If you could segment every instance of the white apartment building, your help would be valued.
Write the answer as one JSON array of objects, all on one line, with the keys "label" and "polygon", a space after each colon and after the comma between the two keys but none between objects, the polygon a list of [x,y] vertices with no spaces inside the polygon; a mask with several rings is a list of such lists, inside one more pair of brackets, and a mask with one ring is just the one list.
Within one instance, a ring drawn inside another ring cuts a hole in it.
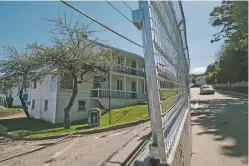
[{"label": "white apartment building", "polygon": [[[122,54],[116,59],[117,66],[114,70],[110,72],[110,108],[118,108],[132,105],[136,105],[146,99],[145,91],[144,70],[144,58],[138,55],[118,49],[113,48]],[[62,84],[58,86],[55,76],[47,75],[41,83],[36,83],[29,90],[24,93],[26,102],[28,103],[28,109],[31,116],[37,119],[41,119],[53,123],[62,123],[64,119],[64,109],[67,105],[71,96],[73,84],[69,76],[65,76]],[[70,112],[71,121],[75,121],[89,118],[88,117],[88,111],[92,108],[100,108],[103,110],[109,109],[109,89],[107,76],[104,76],[107,79],[103,79],[103,76],[95,76],[90,76],[88,83],[78,84],[78,93],[74,103]],[[17,103],[18,99],[14,99],[15,103]],[[101,45],[105,48],[110,46]]]}]

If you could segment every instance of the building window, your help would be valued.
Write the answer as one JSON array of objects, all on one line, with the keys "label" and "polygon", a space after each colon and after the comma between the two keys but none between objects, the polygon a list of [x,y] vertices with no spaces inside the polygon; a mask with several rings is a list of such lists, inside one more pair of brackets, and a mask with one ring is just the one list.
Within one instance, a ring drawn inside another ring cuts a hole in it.
[{"label": "building window", "polygon": [[123,85],[123,81],[121,80],[117,80],[117,90],[124,90],[122,89]]},{"label": "building window", "polygon": [[144,89],[145,87],[144,86],[144,82],[142,85],[142,93],[144,94],[145,93]]},{"label": "building window", "polygon": [[94,82],[93,85],[93,89],[96,89],[101,88],[101,83],[99,82]]},{"label": "building window", "polygon": [[48,100],[45,100],[44,105],[44,111],[47,111],[48,109]]},{"label": "building window", "polygon": [[50,86],[50,90],[52,91],[56,90],[56,77],[52,75],[51,77]]},{"label": "building window", "polygon": [[86,101],[78,101],[78,111],[86,111]]},{"label": "building window", "polygon": [[124,65],[124,59],[121,57],[119,57],[118,60],[118,64],[120,65]]},{"label": "building window", "polygon": [[69,74],[64,74],[61,82],[61,88],[66,89],[73,89],[73,79],[71,75]]},{"label": "building window", "polygon": [[101,81],[98,77],[94,77],[93,80],[93,89],[96,89],[101,88]]},{"label": "building window", "polygon": [[36,108],[35,107],[35,100],[32,100],[32,109]]},{"label": "building window", "polygon": [[23,98],[26,103],[28,100],[28,94],[23,94]]},{"label": "building window", "polygon": [[33,89],[36,89],[37,85],[37,81],[35,80],[34,79],[33,85]]}]

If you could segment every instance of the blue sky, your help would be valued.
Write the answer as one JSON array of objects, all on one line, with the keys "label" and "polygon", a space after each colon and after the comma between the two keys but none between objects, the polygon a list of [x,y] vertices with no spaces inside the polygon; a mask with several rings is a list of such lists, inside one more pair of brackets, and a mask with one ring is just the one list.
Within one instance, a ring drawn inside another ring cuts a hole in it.
[{"label": "blue sky", "polygon": [[[60,2],[40,2],[35,1],[31,2],[0,2],[0,23],[1,28],[0,35],[0,46],[5,45],[12,45],[21,48],[29,43],[36,42],[50,45],[51,34],[46,31],[52,28],[49,22],[44,19],[56,19],[58,15],[58,10],[62,14],[65,12],[69,18],[73,14],[73,21],[79,18],[79,22],[85,24],[90,22],[90,20],[79,14]],[[217,43],[211,44],[210,41],[214,33],[218,32],[219,29],[213,27],[208,23],[209,19],[209,14],[213,8],[221,3],[220,1],[206,1],[208,2],[200,1],[184,1],[183,6],[186,18],[188,43],[191,61],[191,71],[197,73],[204,70],[208,64],[212,63],[215,59],[214,56],[218,49],[221,43]],[[96,2],[79,2],[69,2],[73,5],[111,28],[136,42],[142,45],[142,40],[141,31],[137,30],[134,26],[104,1]],[[137,46],[113,34],[94,22],[91,26],[92,29],[101,31],[94,34],[102,40],[106,40],[108,44],[121,49],[136,53],[143,56],[143,50]],[[128,17],[131,18],[131,11],[121,2],[110,2]],[[133,9],[138,9],[138,4],[135,0],[134,2],[128,1],[127,4]],[[5,52],[0,48],[0,56]]]}]

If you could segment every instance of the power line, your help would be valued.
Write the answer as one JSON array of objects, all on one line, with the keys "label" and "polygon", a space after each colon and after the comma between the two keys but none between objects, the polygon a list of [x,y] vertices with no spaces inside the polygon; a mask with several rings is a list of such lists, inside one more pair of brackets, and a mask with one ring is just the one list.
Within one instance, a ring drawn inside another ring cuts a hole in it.
[{"label": "power line", "polygon": [[103,24],[98,21],[85,13],[76,8],[65,1],[63,0],[60,1],[65,4],[75,10],[88,18],[97,23],[103,27],[114,33],[119,36],[136,45],[142,48],[144,47],[139,44],[126,37],[119,33],[115,31]]},{"label": "power line", "polygon": [[130,22],[133,24],[133,22],[121,12],[114,6],[109,2],[106,0],[107,3],[112,7],[119,13],[124,17]]},{"label": "power line", "polygon": [[133,10],[132,9],[126,2],[122,1],[132,12]]}]

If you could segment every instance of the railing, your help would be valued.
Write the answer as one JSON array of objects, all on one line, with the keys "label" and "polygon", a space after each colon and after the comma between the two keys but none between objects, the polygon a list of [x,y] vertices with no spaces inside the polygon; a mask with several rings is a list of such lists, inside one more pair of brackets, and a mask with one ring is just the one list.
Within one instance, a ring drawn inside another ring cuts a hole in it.
[{"label": "railing", "polygon": [[146,76],[144,75],[144,71],[137,69],[126,66],[120,65],[116,65],[116,66],[113,71],[115,72],[122,73],[126,74],[131,75],[142,77]]},{"label": "railing", "polygon": [[[114,90],[110,90],[110,98],[115,99],[135,99],[137,98],[137,94],[136,92],[128,91]],[[109,96],[109,90],[107,89],[92,89],[92,98],[108,98]]]}]

